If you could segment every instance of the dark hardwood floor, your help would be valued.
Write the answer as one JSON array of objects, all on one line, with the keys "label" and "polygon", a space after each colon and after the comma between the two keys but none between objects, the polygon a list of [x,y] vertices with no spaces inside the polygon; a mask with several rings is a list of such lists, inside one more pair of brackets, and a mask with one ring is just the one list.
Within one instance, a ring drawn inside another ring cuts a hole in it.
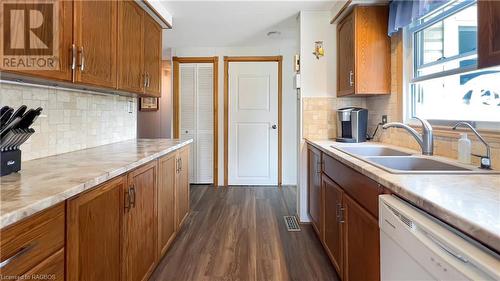
[{"label": "dark hardwood floor", "polygon": [[191,186],[191,213],[168,252],[157,267],[150,280],[168,281],[199,280],[296,280],[304,281],[313,280],[339,280],[319,241],[310,225],[301,225],[302,232],[287,232],[283,219],[283,215],[291,215],[289,208],[295,209],[294,189],[286,190],[293,187],[276,188],[248,187],[215,188],[208,186]]}]

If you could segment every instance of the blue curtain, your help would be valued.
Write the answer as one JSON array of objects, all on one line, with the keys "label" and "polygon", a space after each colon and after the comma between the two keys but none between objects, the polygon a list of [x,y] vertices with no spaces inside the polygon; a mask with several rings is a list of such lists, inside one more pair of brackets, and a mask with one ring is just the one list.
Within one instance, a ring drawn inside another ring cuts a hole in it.
[{"label": "blue curtain", "polygon": [[391,36],[395,33],[402,28],[410,24],[411,22],[420,18],[434,9],[451,0],[395,0],[390,2],[389,8],[389,12],[388,35]]}]

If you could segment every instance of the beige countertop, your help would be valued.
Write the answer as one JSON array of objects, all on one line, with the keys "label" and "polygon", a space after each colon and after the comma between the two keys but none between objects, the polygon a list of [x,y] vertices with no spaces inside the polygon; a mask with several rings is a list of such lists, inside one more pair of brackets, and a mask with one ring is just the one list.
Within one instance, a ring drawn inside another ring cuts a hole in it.
[{"label": "beige countertop", "polygon": [[189,144],[193,140],[183,141],[172,139],[135,139],[87,149],[23,162],[21,171],[0,178],[0,229],[49,207],[53,206],[71,197],[144,164]]},{"label": "beige countertop", "polygon": [[[305,140],[309,143],[348,166],[378,182],[399,196],[410,202],[414,205],[479,241],[500,253],[500,175],[495,174],[393,174],[331,147],[344,144],[329,140]],[[397,147],[397,149],[409,151],[419,155],[419,152]],[[372,145],[377,143],[365,143],[359,145]],[[396,147],[384,144],[384,146],[396,148]]]}]

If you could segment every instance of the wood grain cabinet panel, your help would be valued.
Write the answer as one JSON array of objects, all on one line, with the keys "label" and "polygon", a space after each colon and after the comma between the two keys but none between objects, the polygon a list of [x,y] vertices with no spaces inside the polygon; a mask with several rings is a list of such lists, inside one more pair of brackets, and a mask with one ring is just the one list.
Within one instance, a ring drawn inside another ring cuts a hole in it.
[{"label": "wood grain cabinet panel", "polygon": [[[36,277],[46,277],[45,281],[46,280],[65,281],[65,262],[64,249],[61,249],[49,257],[33,268],[24,274],[25,278],[24,280],[40,280],[41,278]],[[80,279],[83,280],[88,280],[86,279]]]},{"label": "wood grain cabinet panel", "polygon": [[124,278],[121,280],[132,281],[139,281],[146,280],[153,271],[157,261],[157,203],[156,199],[157,189],[157,165],[155,161],[138,168],[128,174],[128,184],[125,188],[125,196],[127,199],[125,203],[126,210],[124,216],[124,250],[123,254],[124,264]]},{"label": "wood grain cabinet panel", "polygon": [[148,16],[144,16],[144,69],[146,77],[146,81],[145,94],[150,96],[161,97],[161,67],[162,45],[162,30],[158,23]]},{"label": "wood grain cabinet panel", "polygon": [[119,177],[104,184],[90,191],[69,200],[67,204],[67,281],[98,281],[102,280],[117,281],[121,280],[121,265],[122,245],[121,232],[123,221],[123,190],[126,185],[126,177]]},{"label": "wood grain cabinet panel", "polygon": [[322,205],[321,200],[322,196],[321,191],[321,178],[322,152],[312,146],[308,146],[308,212],[310,217],[314,228],[319,237],[322,237],[322,224],[321,215]]},{"label": "wood grain cabinet panel", "polygon": [[189,205],[189,147],[186,147],[178,151],[178,167],[176,193],[176,203],[177,229],[179,229],[187,215],[188,215],[190,206]]},{"label": "wood grain cabinet panel", "polygon": [[[56,0],[56,2],[59,6],[59,27],[58,25],[59,44],[57,47],[58,54],[53,58],[57,68],[56,70],[41,70],[37,71],[21,70],[1,70],[18,74],[59,81],[72,81],[72,71],[71,67],[72,57],[73,13],[73,1],[60,0]],[[50,25],[42,25],[41,29],[36,31],[42,33],[51,33],[54,31],[47,29],[53,27]],[[24,10],[24,7],[20,8]]]},{"label": "wood grain cabinet panel", "polygon": [[176,227],[175,204],[175,193],[177,173],[177,153],[171,153],[158,160],[158,194],[157,198],[158,210],[158,251],[162,257],[166,252],[171,242],[175,236]]},{"label": "wood grain cabinet panel", "polygon": [[337,86],[338,96],[357,95],[367,96],[371,95],[390,94],[390,39],[387,34],[388,12],[388,7],[385,5],[378,5],[374,6],[355,6],[351,12],[343,19],[339,23],[337,27],[337,62]]},{"label": "wood grain cabinet panel", "polygon": [[124,1],[118,1],[118,59],[118,89],[138,93],[143,93],[145,85],[144,62],[144,11],[133,1],[128,0]]},{"label": "wood grain cabinet panel", "polygon": [[478,21],[478,67],[482,68],[500,65],[500,1],[478,1],[477,5]]},{"label": "wood grain cabinet panel", "polygon": [[344,281],[375,281],[380,280],[380,261],[379,232],[378,221],[369,213],[349,196],[344,193],[344,211],[345,251]]},{"label": "wood grain cabinet panel", "polygon": [[115,88],[117,84],[116,75],[117,32],[117,15],[118,1],[74,1],[75,8],[74,39],[77,53],[76,64],[75,81],[81,83],[104,87]]},{"label": "wood grain cabinet panel", "polygon": [[322,181],[324,209],[323,218],[324,216],[324,242],[325,248],[329,257],[340,276],[343,276],[343,227],[344,221],[342,217],[343,215],[343,190],[334,182],[326,176],[322,176]]},{"label": "wood grain cabinet panel", "polygon": [[4,264],[0,271],[0,276],[19,276],[31,269],[60,249],[64,247],[65,239],[65,204],[61,203],[6,228],[0,230],[0,261]]}]

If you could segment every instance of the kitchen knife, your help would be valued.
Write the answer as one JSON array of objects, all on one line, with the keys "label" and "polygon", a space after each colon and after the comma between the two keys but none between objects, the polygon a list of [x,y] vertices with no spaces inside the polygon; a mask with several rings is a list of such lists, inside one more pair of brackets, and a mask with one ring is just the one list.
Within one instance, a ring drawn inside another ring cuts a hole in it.
[{"label": "kitchen knife", "polygon": [[13,113],[9,119],[6,124],[7,124],[13,120],[18,117],[22,117],[25,112],[27,108],[27,106],[26,105],[22,105]]},{"label": "kitchen knife", "polygon": [[10,107],[8,106],[3,106],[0,110],[0,116],[4,114]]},{"label": "kitchen knife", "polygon": [[23,116],[21,121],[19,123],[15,128],[27,129],[31,126],[41,113],[43,109],[40,107],[36,109],[35,110],[31,109],[26,112]]},{"label": "kitchen knife", "polygon": [[11,116],[14,111],[14,109],[9,107],[0,117],[0,122],[1,126],[7,125],[6,124],[8,120],[9,120]]},{"label": "kitchen knife", "polygon": [[1,129],[0,134],[0,139],[3,139],[8,132],[12,129],[16,127],[21,120],[21,119],[22,118],[18,117],[12,121],[3,128]]}]

